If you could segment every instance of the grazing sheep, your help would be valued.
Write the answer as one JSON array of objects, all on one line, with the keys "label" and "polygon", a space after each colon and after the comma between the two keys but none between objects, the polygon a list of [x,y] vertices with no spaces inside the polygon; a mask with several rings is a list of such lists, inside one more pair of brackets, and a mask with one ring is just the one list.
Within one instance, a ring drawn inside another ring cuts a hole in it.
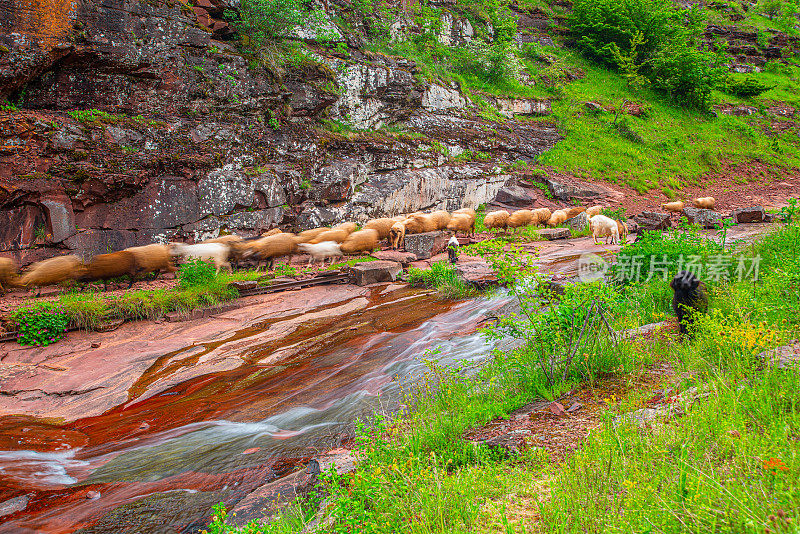
[{"label": "grazing sheep", "polygon": [[459,213],[453,215],[447,227],[447,229],[456,233],[461,232],[466,234],[469,236],[474,235],[475,218],[466,213]]},{"label": "grazing sheep", "polygon": [[592,217],[600,214],[603,207],[599,205],[595,205],[586,209],[587,217],[591,218]]},{"label": "grazing sheep", "polygon": [[272,269],[275,258],[291,255],[296,252],[298,246],[295,241],[296,235],[288,233],[282,233],[266,237],[250,243],[248,250],[245,254],[245,257],[255,257],[259,263],[259,269],[261,261],[268,261],[268,268]]},{"label": "grazing sheep", "polygon": [[596,238],[611,236],[611,243],[614,244],[615,240],[619,244],[619,233],[617,221],[603,215],[595,215],[589,221],[590,227],[595,245],[599,244]]},{"label": "grazing sheep", "polygon": [[700,197],[693,201],[695,207],[702,209],[715,209],[715,201],[714,197]]},{"label": "grazing sheep", "polygon": [[508,211],[504,210],[498,210],[486,214],[484,220],[484,225],[487,229],[500,228],[506,229],[510,215]]},{"label": "grazing sheep", "polygon": [[662,208],[667,211],[674,212],[680,212],[685,208],[685,203],[681,201],[675,201],[677,202],[662,203]]},{"label": "grazing sheep", "polygon": [[461,208],[459,209],[454,211],[452,215],[461,214],[466,214],[473,218],[474,219],[476,218],[477,214],[475,210],[471,208]]},{"label": "grazing sheep", "polygon": [[235,234],[226,235],[220,236],[216,238],[208,239],[201,242],[202,243],[222,243],[230,246],[231,244],[235,243],[239,243],[243,241],[242,237]]},{"label": "grazing sheep", "polygon": [[128,288],[131,288],[140,269],[137,262],[136,255],[131,251],[121,251],[98,255],[94,256],[90,262],[84,265],[77,278],[82,282],[86,282],[102,280],[107,290],[107,284],[109,279],[125,276],[129,276],[129,283]]},{"label": "grazing sheep", "polygon": [[314,262],[321,260],[324,267],[326,258],[331,258],[331,263],[333,263],[333,258],[339,257],[343,255],[342,251],[338,243],[331,241],[327,241],[316,244],[303,243],[298,244],[299,250],[304,253],[309,254],[309,260],[308,265],[310,266],[313,260]]},{"label": "grazing sheep", "polygon": [[345,222],[333,227],[333,230],[341,230],[345,231],[348,235],[354,232],[357,228],[357,224],[353,222]]},{"label": "grazing sheep", "polygon": [[32,286],[41,287],[75,279],[80,274],[81,268],[81,259],[74,255],[67,255],[65,256],[59,256],[38,262],[30,266],[20,279],[20,285],[24,287],[28,287]]},{"label": "grazing sheep", "polygon": [[586,210],[585,208],[581,207],[573,207],[565,210],[567,215],[567,219],[570,219],[577,216],[581,213],[585,212]]},{"label": "grazing sheep", "polygon": [[136,257],[136,261],[140,271],[143,274],[152,272],[156,273],[156,279],[162,271],[167,272],[176,272],[168,245],[158,244],[145,245],[147,246],[131,247],[124,250],[130,252]]},{"label": "grazing sheep", "polygon": [[698,279],[696,275],[688,271],[679,271],[670,283],[670,287],[674,290],[673,303],[673,309],[678,319],[680,331],[681,335],[687,335],[689,327],[693,324],[696,314],[701,313],[706,313],[708,306],[708,297],[704,283]]},{"label": "grazing sheep", "polygon": [[624,244],[627,243],[627,239],[628,237],[629,231],[628,227],[626,223],[620,220],[616,221],[618,229],[618,233],[620,238],[620,244]]},{"label": "grazing sheep", "polygon": [[320,233],[313,239],[309,242],[313,244],[317,244],[326,241],[333,241],[338,243],[342,243],[346,239],[350,233],[346,230],[334,228]]},{"label": "grazing sheep", "polygon": [[510,214],[508,219],[507,226],[515,229],[526,226],[532,222],[534,218],[534,212],[530,210],[522,209],[524,210],[518,210]]},{"label": "grazing sheep", "polygon": [[355,254],[363,252],[370,252],[377,247],[379,240],[379,235],[376,229],[365,229],[351,233],[345,241],[341,243],[341,251],[345,254]]},{"label": "grazing sheep", "polygon": [[547,226],[554,227],[560,224],[562,224],[568,219],[566,210],[555,210],[551,215],[547,222]]},{"label": "grazing sheep", "polygon": [[310,243],[321,234],[324,232],[330,231],[330,228],[326,227],[319,228],[311,229],[303,231],[296,235],[295,235],[294,239],[297,244],[304,243]]},{"label": "grazing sheep", "polygon": [[435,211],[429,215],[430,219],[434,222],[435,230],[442,230],[446,229],[451,219],[451,215],[447,211],[443,210]]},{"label": "grazing sheep", "polygon": [[[221,267],[225,267],[232,273],[232,268],[228,260],[230,252],[230,247],[223,243],[204,243],[189,245],[182,243],[173,242],[169,244],[170,252],[172,256],[180,256],[184,258],[191,258],[206,261],[212,261],[216,267],[216,273],[218,274]],[[259,241],[249,241],[250,245]]]},{"label": "grazing sheep", "polygon": [[0,257],[0,294],[4,294],[7,288],[16,287],[19,283],[18,268],[16,263],[13,259],[2,257]]},{"label": "grazing sheep", "polygon": [[406,228],[404,222],[396,222],[390,229],[389,239],[390,243],[390,248],[397,250],[404,245],[404,240]]},{"label": "grazing sheep", "polygon": [[534,210],[535,220],[531,223],[539,226],[544,226],[549,220],[552,214],[549,208],[539,208]]},{"label": "grazing sheep", "polygon": [[381,240],[388,238],[391,227],[395,224],[395,220],[391,218],[378,218],[369,220],[363,227],[363,229],[373,229],[377,231]]}]

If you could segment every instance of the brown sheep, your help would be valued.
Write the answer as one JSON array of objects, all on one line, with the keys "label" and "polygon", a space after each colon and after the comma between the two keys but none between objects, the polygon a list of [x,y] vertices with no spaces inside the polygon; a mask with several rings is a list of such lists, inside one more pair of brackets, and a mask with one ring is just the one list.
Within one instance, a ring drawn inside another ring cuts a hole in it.
[{"label": "brown sheep", "polygon": [[715,209],[715,201],[714,197],[700,197],[693,201],[695,207],[702,209]]},{"label": "brown sheep", "polygon": [[582,207],[573,207],[565,210],[567,215],[567,219],[573,218],[586,211],[586,209]]},{"label": "brown sheep", "polygon": [[345,231],[348,235],[354,232],[357,228],[357,224],[353,222],[345,222],[333,227],[333,230],[341,230]]},{"label": "brown sheep", "polygon": [[7,288],[16,287],[19,283],[18,268],[16,263],[13,259],[2,257],[0,257],[0,294],[4,294]]},{"label": "brown sheep", "polygon": [[258,240],[250,242],[245,257],[249,257],[253,256],[258,260],[259,264],[256,270],[260,269],[260,262],[268,260],[268,268],[272,269],[275,258],[291,255],[297,251],[297,245],[294,234],[286,233],[281,233],[271,236],[262,238]]},{"label": "brown sheep", "polygon": [[599,215],[603,207],[599,205],[595,205],[586,209],[587,217],[591,218],[592,217],[596,215]]},{"label": "brown sheep", "polygon": [[436,230],[442,230],[446,229],[449,222],[450,222],[451,216],[447,211],[443,210],[435,211],[429,215],[430,219],[434,222]]},{"label": "brown sheep", "polygon": [[160,244],[145,245],[147,246],[131,247],[124,250],[135,255],[137,264],[141,273],[156,273],[156,279],[161,272],[175,272],[176,270],[172,262],[172,258],[168,246]]},{"label": "brown sheep", "polygon": [[534,209],[535,221],[532,223],[539,226],[544,226],[549,220],[552,214],[549,208],[539,208],[535,210]]},{"label": "brown sheep", "polygon": [[508,211],[504,210],[500,210],[487,213],[484,219],[484,225],[487,229],[500,228],[506,228],[510,215]]},{"label": "brown sheep", "polygon": [[627,243],[627,239],[629,231],[627,224],[621,221],[617,220],[616,222],[617,224],[619,237],[620,239],[620,243],[623,244]]},{"label": "brown sheep", "polygon": [[312,241],[322,233],[331,230],[327,227],[322,227],[306,230],[301,232],[294,237],[295,242],[299,244],[302,243],[309,243]]},{"label": "brown sheep", "polygon": [[269,237],[275,235],[277,235],[283,233],[278,227],[275,228],[267,231],[261,234],[262,237]]},{"label": "brown sheep", "polygon": [[547,226],[554,227],[560,224],[563,224],[567,219],[567,210],[557,210],[551,214],[551,216],[547,222]]},{"label": "brown sheep", "polygon": [[20,285],[24,287],[34,286],[39,287],[55,284],[69,280],[73,280],[80,274],[81,268],[81,259],[74,255],[68,255],[64,256],[59,256],[38,262],[30,266],[20,279]]},{"label": "brown sheep", "polygon": [[448,224],[447,229],[456,233],[461,232],[470,236],[474,234],[475,219],[468,214],[464,213],[458,213],[453,216]]},{"label": "brown sheep", "polygon": [[404,222],[397,222],[391,227],[389,235],[390,248],[397,250],[404,245],[404,241],[406,229]]},{"label": "brown sheep", "polygon": [[310,241],[310,243],[315,244],[326,241],[333,241],[337,243],[341,243],[347,238],[350,233],[345,230],[341,229],[334,228],[320,233],[315,238]]},{"label": "brown sheep", "polygon": [[515,229],[526,226],[532,222],[534,218],[534,213],[530,210],[522,209],[524,210],[518,210],[510,214],[508,219],[507,226]]},{"label": "brown sheep", "polygon": [[109,279],[125,276],[129,276],[129,283],[128,288],[132,287],[136,276],[140,271],[135,254],[129,251],[121,251],[97,255],[96,254],[88,264],[84,264],[77,279],[84,282],[91,281],[102,280],[106,288]]},{"label": "brown sheep", "polygon": [[430,214],[416,214],[411,216],[411,220],[415,221],[420,226],[415,226],[415,229],[421,226],[421,230],[417,231],[409,231],[409,227],[407,224],[406,233],[421,233],[430,232],[434,231],[438,229],[438,221]]},{"label": "brown sheep", "polygon": [[684,209],[685,203],[681,201],[677,201],[675,202],[663,203],[662,208],[667,211],[680,213]]},{"label": "brown sheep", "polygon": [[346,240],[341,243],[341,251],[345,254],[356,254],[362,252],[370,252],[377,247],[379,240],[379,235],[377,230],[373,229],[365,229],[351,233]]},{"label": "brown sheep", "polygon": [[380,239],[385,239],[389,237],[389,232],[392,227],[397,221],[391,218],[378,218],[369,220],[363,227],[363,229],[373,229],[377,231]]},{"label": "brown sheep", "polygon": [[461,208],[459,209],[454,211],[452,215],[461,214],[466,214],[470,216],[474,219],[476,218],[477,214],[475,210],[471,208]]}]

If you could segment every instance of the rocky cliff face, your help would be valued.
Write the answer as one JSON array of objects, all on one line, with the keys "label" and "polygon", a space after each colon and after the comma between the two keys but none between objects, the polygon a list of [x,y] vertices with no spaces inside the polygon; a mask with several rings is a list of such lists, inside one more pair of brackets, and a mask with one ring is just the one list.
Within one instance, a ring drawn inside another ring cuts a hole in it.
[{"label": "rocky cliff face", "polygon": [[[226,229],[252,235],[279,224],[300,227],[436,207],[474,206],[491,200],[510,178],[501,165],[517,159],[531,160],[554,145],[560,137],[550,122],[512,120],[519,115],[548,115],[547,101],[499,99],[496,108],[512,119],[502,125],[481,119],[458,88],[419,83],[412,61],[354,49],[348,54],[326,54],[322,48],[313,60],[291,68],[280,78],[256,66],[222,38],[231,30],[219,17],[226,6],[219,0],[195,2],[193,6],[171,0],[53,1],[1,0],[0,9],[5,33],[0,34],[0,98],[14,102],[0,113],[0,213],[9,221],[0,228],[0,252],[26,263],[70,249],[84,255],[128,246],[177,238],[200,239]],[[470,26],[451,19],[442,38],[455,41],[470,38]],[[354,131],[334,132],[330,125],[349,125]]]}]

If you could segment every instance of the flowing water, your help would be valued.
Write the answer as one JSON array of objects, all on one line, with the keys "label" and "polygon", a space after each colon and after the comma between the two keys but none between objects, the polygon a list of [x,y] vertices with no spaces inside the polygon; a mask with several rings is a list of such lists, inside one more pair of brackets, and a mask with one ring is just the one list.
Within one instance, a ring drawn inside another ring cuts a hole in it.
[{"label": "flowing water", "polygon": [[[399,396],[398,377],[412,377],[422,372],[425,353],[445,364],[482,360],[491,349],[476,329],[487,314],[508,302],[502,297],[461,302],[443,301],[427,292],[408,289],[378,290],[372,289],[365,305],[344,316],[326,317],[324,313],[307,313],[278,341],[258,342],[261,333],[295,317],[276,317],[240,330],[233,330],[214,343],[192,344],[158,358],[129,389],[129,401],[99,415],[60,425],[27,417],[8,420],[0,432],[0,500],[0,533],[122,532],[195,532],[208,522],[210,506],[220,501],[233,504],[258,486],[285,475],[322,450],[340,445],[354,419],[375,409],[396,406]],[[202,375],[159,389],[153,387],[199,361],[207,353],[222,346],[243,347],[245,363],[231,370]],[[30,447],[38,440],[47,446]]]}]

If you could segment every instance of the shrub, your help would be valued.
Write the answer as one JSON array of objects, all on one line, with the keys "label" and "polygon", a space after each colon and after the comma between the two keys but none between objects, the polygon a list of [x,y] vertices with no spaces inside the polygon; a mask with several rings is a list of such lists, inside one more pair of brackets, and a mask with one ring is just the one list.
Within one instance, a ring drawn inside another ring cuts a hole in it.
[{"label": "shrub", "polygon": [[740,80],[729,78],[726,84],[725,89],[728,93],[745,98],[759,95],[770,90],[775,86],[769,86],[759,81],[750,75],[745,78]]},{"label": "shrub", "polygon": [[636,83],[650,82],[656,89],[665,91],[678,103],[701,109],[708,109],[711,91],[718,82],[723,70],[717,66],[717,56],[712,52],[699,50],[697,46],[704,24],[696,10],[680,10],[669,0],[578,0],[573,3],[573,12],[569,19],[570,30],[579,48],[587,55],[599,61],[616,67]]},{"label": "shrub", "polygon": [[11,317],[12,321],[18,325],[18,343],[24,345],[45,346],[55,342],[62,337],[67,328],[70,319],[62,307],[46,302],[42,302],[16,310]]},{"label": "shrub", "polygon": [[194,287],[212,282],[216,277],[216,270],[213,263],[196,259],[182,265],[179,270],[179,278],[181,286],[185,288]]},{"label": "shrub", "polygon": [[601,209],[601,214],[615,220],[625,221],[627,218],[626,209],[624,206],[620,206],[616,208],[605,208]]},{"label": "shrub", "polygon": [[472,287],[459,278],[456,272],[455,267],[448,263],[444,262],[434,262],[428,270],[411,267],[408,272],[408,279],[411,284],[417,286],[421,286],[436,289],[445,296],[451,298],[464,298],[472,295],[476,292]]}]

